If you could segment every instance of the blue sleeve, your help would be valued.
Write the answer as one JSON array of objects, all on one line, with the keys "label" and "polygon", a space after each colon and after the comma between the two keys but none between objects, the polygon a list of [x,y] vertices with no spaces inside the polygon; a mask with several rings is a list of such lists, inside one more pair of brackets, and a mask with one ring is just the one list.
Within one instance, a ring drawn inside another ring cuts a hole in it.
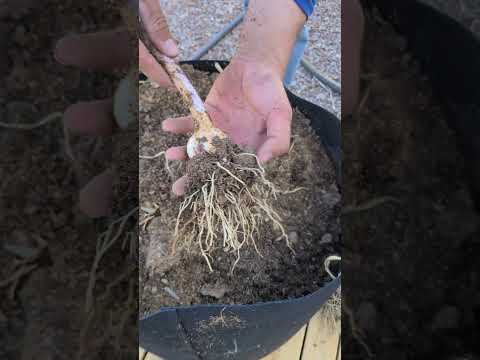
[{"label": "blue sleeve", "polygon": [[307,18],[312,14],[317,0],[295,0],[295,1],[297,4],[305,14],[307,17]]}]

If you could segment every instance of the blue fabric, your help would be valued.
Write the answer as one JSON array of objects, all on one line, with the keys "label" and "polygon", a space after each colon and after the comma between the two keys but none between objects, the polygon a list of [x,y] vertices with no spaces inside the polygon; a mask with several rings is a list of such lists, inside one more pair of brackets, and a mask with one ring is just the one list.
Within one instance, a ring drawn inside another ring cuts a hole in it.
[{"label": "blue fabric", "polygon": [[[307,17],[307,18],[312,14],[317,1],[318,0],[294,0],[296,3],[301,9],[304,12]],[[248,5],[249,0],[244,0],[244,3],[245,9]]]},{"label": "blue fabric", "polygon": [[297,69],[303,56],[309,37],[309,30],[307,26],[304,26],[302,30],[298,36],[291,55],[284,77],[283,81],[285,86],[290,85],[294,78]]},{"label": "blue fabric", "polygon": [[308,18],[313,12],[316,2],[316,0],[295,0],[295,1],[299,7],[300,7],[307,17]]},{"label": "blue fabric", "polygon": [[[304,27],[298,36],[291,55],[290,60],[285,73],[284,77],[283,82],[285,86],[289,86],[293,80],[297,69],[303,56],[309,37],[309,31],[307,26]],[[308,17],[313,11],[314,5],[315,7],[316,0],[295,0],[295,1]],[[245,10],[248,6],[249,0],[244,0]]]}]

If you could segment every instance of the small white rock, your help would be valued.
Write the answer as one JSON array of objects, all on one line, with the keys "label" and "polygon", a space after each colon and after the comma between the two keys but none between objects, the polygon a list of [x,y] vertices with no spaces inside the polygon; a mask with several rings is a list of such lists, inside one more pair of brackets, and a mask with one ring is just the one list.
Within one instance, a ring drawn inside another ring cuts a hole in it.
[{"label": "small white rock", "polygon": [[323,235],[321,239],[320,244],[327,244],[332,243],[333,239],[333,236],[329,233],[327,233]]},{"label": "small white rock", "polygon": [[200,289],[200,293],[204,296],[210,296],[219,299],[223,298],[228,291],[230,290],[227,286],[219,284],[213,285],[209,284],[206,284]]},{"label": "small white rock", "polygon": [[295,232],[290,232],[288,235],[289,241],[293,244],[297,243],[298,239],[298,233],[294,231]]}]

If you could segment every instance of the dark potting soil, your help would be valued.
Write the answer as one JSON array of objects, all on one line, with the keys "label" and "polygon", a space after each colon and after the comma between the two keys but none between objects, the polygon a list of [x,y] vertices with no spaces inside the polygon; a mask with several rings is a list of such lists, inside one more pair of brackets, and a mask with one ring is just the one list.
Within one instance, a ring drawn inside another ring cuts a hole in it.
[{"label": "dark potting soil", "polygon": [[[294,251],[289,248],[284,240],[276,240],[281,233],[269,223],[261,227],[255,241],[263,258],[252,248],[242,248],[241,258],[232,276],[230,272],[235,255],[216,248],[212,253],[212,266],[214,271],[210,272],[204,259],[199,253],[185,251],[171,256],[172,236],[180,204],[185,198],[174,196],[171,191],[172,182],[186,172],[186,168],[200,167],[194,160],[188,167],[182,162],[170,162],[167,167],[163,157],[140,160],[140,204],[142,208],[142,219],[146,216],[144,210],[151,211],[156,208],[155,216],[140,233],[140,317],[166,306],[188,305],[206,303],[240,303],[245,304],[296,297],[311,293],[323,286],[329,279],[323,268],[324,258],[339,251],[339,216],[340,196],[336,181],[334,168],[323,147],[301,112],[295,108],[293,118],[292,147],[288,155],[271,161],[266,167],[267,178],[282,190],[291,190],[301,187],[297,192],[278,196],[271,204],[281,217]],[[161,122],[168,117],[183,116],[189,114],[176,93],[160,88],[148,81],[140,83],[140,155],[154,155],[172,146],[184,145],[189,137],[164,133],[161,128]],[[194,70],[191,66],[183,67],[204,99],[217,75]]]},{"label": "dark potting soil", "polygon": [[[89,137],[71,135],[70,140],[76,160],[72,162],[65,151],[66,142],[61,118],[29,131],[1,128],[0,133],[2,188],[0,199],[0,283],[22,268],[31,269],[17,281],[0,288],[0,359],[104,358],[106,354],[120,358],[130,358],[138,352],[136,334],[128,333],[130,342],[123,336],[120,342],[122,349],[115,349],[111,328],[100,326],[81,337],[81,331],[86,319],[85,302],[90,270],[96,253],[99,238],[92,220],[87,218],[78,208],[78,191],[85,183],[108,166],[109,151],[103,151],[102,140]],[[117,1],[99,1],[45,0],[1,1],[0,10],[0,79],[0,117],[3,122],[33,124],[50,114],[64,111],[69,105],[78,102],[112,97],[119,76],[59,64],[54,57],[55,44],[65,35],[115,29],[122,23]],[[129,284],[125,281],[112,288],[114,303],[109,309],[121,309],[124,299],[128,298]],[[115,244],[101,265],[117,263],[114,275],[118,276],[118,254],[122,254],[121,244]],[[112,271],[97,273],[97,290],[103,289],[111,280]],[[7,250],[7,245],[11,248],[24,249],[27,258]],[[85,355],[79,352],[80,345],[86,345],[82,350],[94,350]],[[117,324],[121,317],[114,317]],[[102,315],[109,316],[106,310]],[[131,330],[124,330],[123,335]]]},{"label": "dark potting soil", "polygon": [[[407,41],[375,13],[366,15],[362,79],[364,105],[358,115],[342,120],[344,158],[343,167],[344,190],[343,198],[346,205],[360,209],[362,204],[371,204],[362,211],[351,211],[342,218],[345,242],[342,257],[344,280],[342,308],[352,310],[345,312],[342,333],[342,357],[346,359],[369,359],[369,353],[377,359],[465,358],[476,341],[474,327],[479,322],[480,298],[477,293],[480,283],[474,263],[469,260],[478,247],[480,224],[479,214],[475,210],[464,172],[464,162],[457,148],[455,136],[447,125],[447,118],[427,79],[407,49]],[[349,316],[353,316],[358,333],[369,349],[352,336]]]}]

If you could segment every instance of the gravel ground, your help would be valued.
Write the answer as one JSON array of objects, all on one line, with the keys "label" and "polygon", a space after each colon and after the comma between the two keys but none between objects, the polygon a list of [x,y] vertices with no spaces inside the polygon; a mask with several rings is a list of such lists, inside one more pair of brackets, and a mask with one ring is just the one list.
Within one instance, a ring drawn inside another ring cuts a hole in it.
[{"label": "gravel ground", "polygon": [[[159,0],[167,17],[173,35],[179,42],[182,55],[181,59],[187,59],[213,35],[221,30],[228,23],[243,10],[243,0]],[[310,40],[305,53],[305,58],[310,62],[323,74],[335,80],[340,83],[341,29],[340,14],[341,0],[319,0],[314,13],[307,22],[310,29]],[[323,107],[340,116],[340,95],[334,93],[311,75],[300,65],[290,89],[296,94]],[[222,60],[231,58],[237,48],[241,26],[239,26],[205,55],[202,59],[213,59]]]}]

